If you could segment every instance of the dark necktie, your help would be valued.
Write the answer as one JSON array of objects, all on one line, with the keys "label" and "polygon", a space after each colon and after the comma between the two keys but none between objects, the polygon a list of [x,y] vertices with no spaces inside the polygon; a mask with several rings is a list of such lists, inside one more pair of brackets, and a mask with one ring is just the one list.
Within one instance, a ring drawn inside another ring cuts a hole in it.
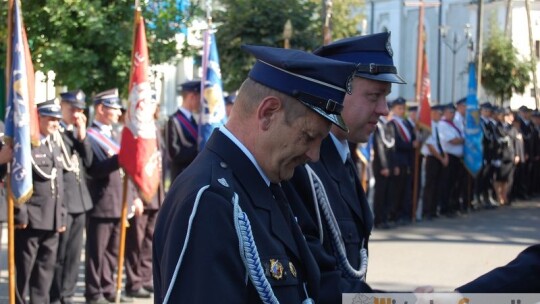
[{"label": "dark necktie", "polygon": [[275,183],[270,183],[270,189],[282,213],[289,228],[291,227],[290,223],[291,215],[289,211],[289,204],[284,192],[280,185]]},{"label": "dark necktie", "polygon": [[346,169],[347,167],[348,176],[352,184],[356,187],[358,187],[359,186],[358,175],[356,168],[355,169],[356,166],[353,161],[349,154],[348,154],[345,164]]}]

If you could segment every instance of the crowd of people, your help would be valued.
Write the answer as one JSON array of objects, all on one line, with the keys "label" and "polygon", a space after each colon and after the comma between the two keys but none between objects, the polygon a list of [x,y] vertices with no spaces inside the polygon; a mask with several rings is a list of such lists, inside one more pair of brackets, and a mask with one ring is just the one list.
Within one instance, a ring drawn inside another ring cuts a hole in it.
[{"label": "crowd of people", "polygon": [[[201,81],[184,82],[179,89],[183,101],[179,109],[168,118],[163,137],[157,136],[166,171],[170,173],[171,186],[165,189],[165,177],[152,201],[142,201],[132,183],[128,183],[127,196],[129,225],[126,238],[125,268],[126,282],[120,302],[132,302],[134,298],[154,298],[155,303],[205,303],[216,302],[243,303],[338,303],[343,293],[374,292],[366,282],[369,238],[373,227],[388,228],[395,224],[410,222],[414,207],[412,187],[416,163],[424,163],[425,180],[420,207],[416,208],[418,218],[449,216],[470,207],[509,204],[513,197],[534,194],[529,174],[537,174],[539,134],[527,109],[522,108],[514,123],[501,120],[499,125],[489,113],[497,112],[489,103],[482,106],[485,158],[481,176],[468,187],[463,186],[467,172],[462,165],[463,147],[463,123],[462,102],[457,102],[457,115],[453,105],[432,108],[432,133],[421,132],[415,125],[414,107],[407,108],[405,100],[397,99],[388,106],[386,99],[393,84],[405,83],[393,63],[389,32],[340,40],[309,53],[296,50],[256,46],[242,47],[257,59],[241,88],[226,100],[230,104],[227,123],[215,130],[202,149],[198,147],[197,111],[201,93]],[[85,249],[84,270],[85,299],[87,303],[98,304],[115,302],[117,287],[114,278],[118,263],[124,173],[118,162],[120,121],[122,105],[116,88],[93,95],[94,118],[90,123],[85,115],[86,97],[83,91],[70,91],[38,105],[40,145],[32,148],[33,191],[28,202],[15,206],[16,303],[73,303],[83,245]],[[373,141],[374,203],[371,208],[361,183],[351,147],[369,140],[372,133]],[[537,267],[540,248],[536,245],[512,263],[513,269]],[[487,291],[486,286],[496,286],[497,278],[488,275],[462,288],[479,292]],[[538,291],[538,275],[533,273],[528,282],[510,290],[503,287],[498,292]],[[0,149],[0,164],[9,162],[13,153],[8,144]],[[513,282],[521,279],[518,271],[504,279]],[[414,158],[414,151],[421,148],[424,158]],[[430,287],[419,287],[415,291],[428,292]]]},{"label": "crowd of people", "polygon": [[455,103],[431,106],[431,132],[418,121],[418,107],[413,104],[408,106],[403,97],[389,102],[390,113],[385,117],[381,116],[372,139],[371,168],[374,184],[370,188],[376,228],[387,229],[414,221],[431,220],[440,216],[453,217],[479,209],[490,209],[509,205],[517,199],[528,199],[539,194],[533,183],[540,178],[540,113],[522,105],[517,112],[495,106],[488,102],[481,103],[479,122],[483,133],[481,145],[482,158],[477,160],[483,164],[475,176],[465,167],[464,158],[466,103],[465,97]]}]

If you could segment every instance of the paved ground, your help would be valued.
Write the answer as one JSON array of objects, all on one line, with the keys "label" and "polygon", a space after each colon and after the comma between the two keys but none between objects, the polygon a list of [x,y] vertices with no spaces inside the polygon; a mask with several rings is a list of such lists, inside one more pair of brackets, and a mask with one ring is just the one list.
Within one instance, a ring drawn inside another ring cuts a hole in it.
[{"label": "paved ground", "polygon": [[[421,285],[433,285],[437,291],[451,290],[462,284],[497,266],[502,265],[509,261],[530,244],[540,243],[540,200],[525,202],[518,202],[511,206],[492,210],[479,211],[453,219],[444,218],[389,230],[374,230],[370,244],[370,255],[368,281],[374,288],[392,291],[407,291]],[[0,304],[8,303],[7,296],[6,245],[5,226],[0,255]],[[78,287],[77,300],[83,303],[83,269],[81,268]],[[136,300],[137,304],[151,304],[153,300]]]}]

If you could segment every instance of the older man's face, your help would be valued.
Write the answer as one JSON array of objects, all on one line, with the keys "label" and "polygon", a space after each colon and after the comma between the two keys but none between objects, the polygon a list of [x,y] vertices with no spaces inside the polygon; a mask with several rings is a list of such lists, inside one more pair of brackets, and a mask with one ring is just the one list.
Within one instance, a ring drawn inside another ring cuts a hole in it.
[{"label": "older man's face", "polygon": [[309,162],[314,162],[318,161],[320,153],[320,147],[323,139],[328,136],[331,127],[331,123],[315,112],[306,108],[306,114],[294,120],[290,123],[286,123],[284,113],[282,113],[278,123],[273,126],[269,131],[267,138],[269,142],[268,147],[270,147],[267,154],[268,159],[265,170],[271,181],[276,182],[289,179],[293,176],[294,170],[297,166]]}]

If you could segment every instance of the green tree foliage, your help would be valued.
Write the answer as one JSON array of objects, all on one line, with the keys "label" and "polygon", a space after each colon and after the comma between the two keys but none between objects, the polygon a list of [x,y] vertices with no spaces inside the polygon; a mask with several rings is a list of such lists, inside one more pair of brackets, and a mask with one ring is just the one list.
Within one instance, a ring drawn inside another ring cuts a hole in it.
[{"label": "green tree foliage", "polygon": [[[134,0],[33,0],[31,1],[22,1],[22,10],[35,69],[44,71],[53,70],[56,74],[55,84],[66,86],[70,89],[80,88],[90,94],[106,89],[116,87],[127,94],[133,33],[134,13]],[[180,26],[188,21],[178,8],[176,0],[161,0],[157,8],[153,1],[148,1],[150,7],[143,7],[143,14],[146,18],[147,36],[150,53],[151,63],[159,63],[170,60],[177,54],[176,41],[173,36],[180,31]],[[7,1],[0,1],[0,20],[6,20],[7,12]],[[5,43],[0,45],[0,64],[5,67]],[[2,26],[0,32],[0,40],[6,41],[7,28]]]},{"label": "green tree foliage", "polygon": [[[235,90],[241,85],[254,61],[253,57],[241,51],[240,46],[244,44],[253,44],[280,47],[284,46],[283,30],[287,20],[292,21],[293,33],[289,43],[291,48],[311,51],[321,45],[323,40],[323,0],[275,0],[271,1],[249,0],[221,0],[222,9],[214,13],[214,20],[218,26],[216,34],[223,78],[224,88],[227,91]],[[334,0],[332,22],[333,38],[337,39],[358,34],[357,26],[360,20],[360,15],[349,13],[357,5],[354,0]]]},{"label": "green tree foliage", "polygon": [[482,84],[486,91],[495,96],[500,104],[511,97],[513,93],[523,94],[526,86],[530,83],[531,79],[530,75],[532,64],[530,61],[523,61],[518,58],[518,51],[514,48],[510,39],[494,28],[493,27],[492,33],[483,51]]},{"label": "green tree foliage", "polygon": [[[358,0],[334,0],[332,8],[332,20],[331,24],[332,30],[332,38],[335,40],[354,36],[366,33],[360,33],[359,27],[364,17],[363,15],[359,13],[359,7]],[[363,5],[364,1],[360,1]]]}]

